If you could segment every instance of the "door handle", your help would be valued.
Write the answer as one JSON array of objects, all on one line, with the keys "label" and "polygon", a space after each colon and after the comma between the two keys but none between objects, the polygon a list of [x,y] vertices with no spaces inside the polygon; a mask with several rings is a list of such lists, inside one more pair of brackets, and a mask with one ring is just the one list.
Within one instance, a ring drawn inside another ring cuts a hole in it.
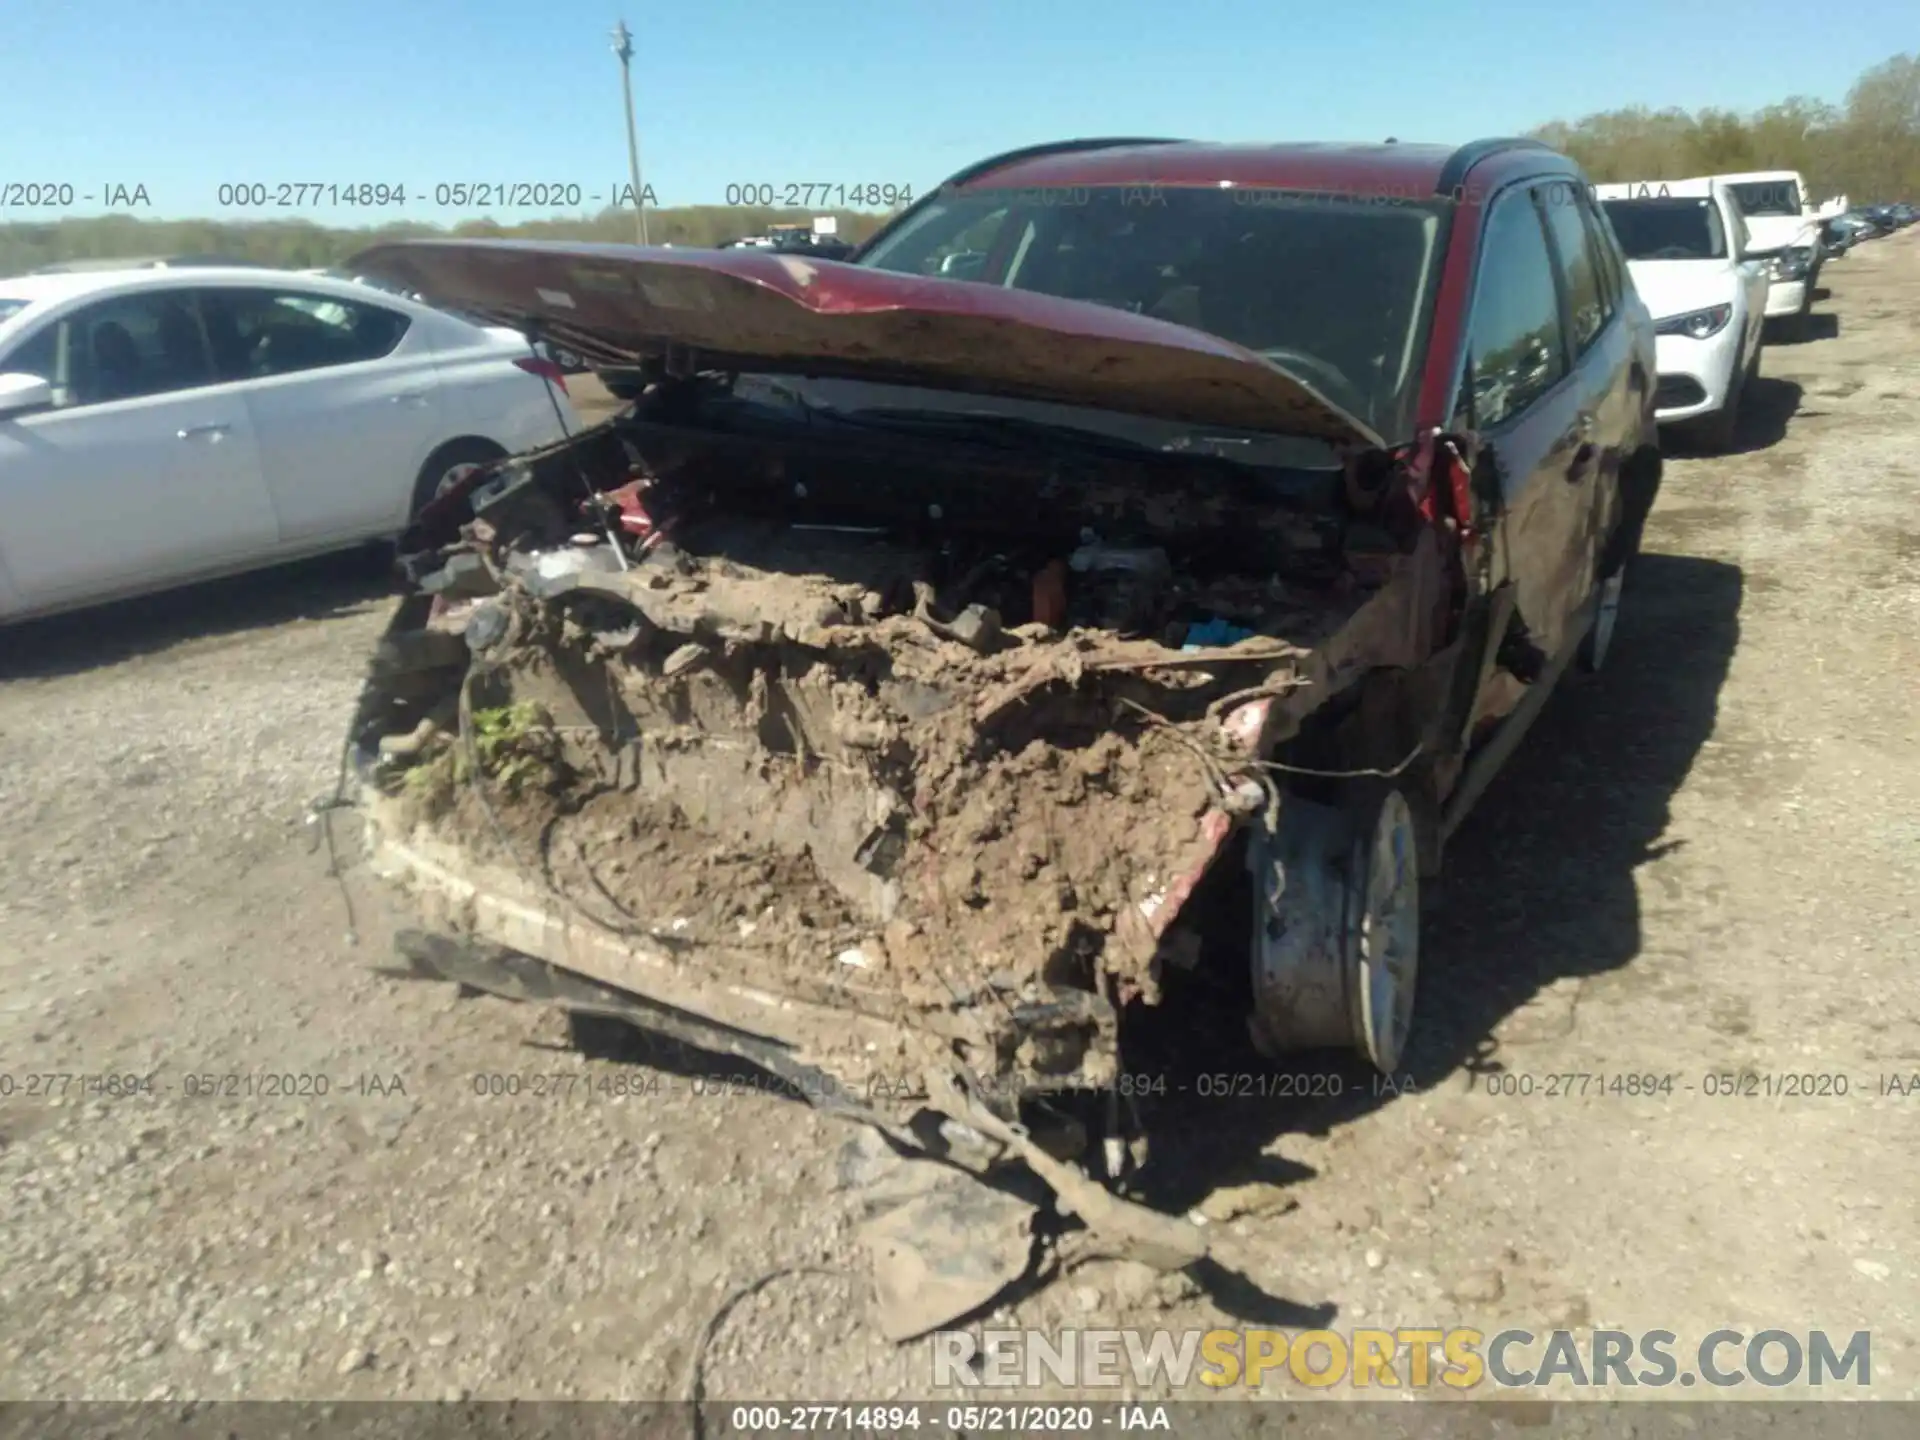
[{"label": "door handle", "polygon": [[396,394],[390,397],[390,402],[397,404],[417,404],[426,400],[428,394],[424,391],[416,390]]},{"label": "door handle", "polygon": [[204,438],[215,441],[228,433],[232,427],[227,424],[209,424],[181,429],[177,431],[177,438],[184,440]]}]

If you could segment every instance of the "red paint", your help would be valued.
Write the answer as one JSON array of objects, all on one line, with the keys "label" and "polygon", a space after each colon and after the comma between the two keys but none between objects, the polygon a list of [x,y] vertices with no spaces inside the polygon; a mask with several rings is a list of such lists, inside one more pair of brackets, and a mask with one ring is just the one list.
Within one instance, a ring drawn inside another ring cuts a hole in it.
[{"label": "red paint", "polygon": [[1162,902],[1151,915],[1144,917],[1149,934],[1156,940],[1164,936],[1207,875],[1234,828],[1232,817],[1215,808],[1202,817],[1200,838],[1186,855],[1182,874],[1167,888]]},{"label": "red paint", "polygon": [[1455,147],[1442,145],[1280,144],[1220,144],[1182,142],[1171,144],[1105,148],[1020,158],[967,180],[961,190],[1053,186],[1220,187],[1223,181],[1238,186],[1314,190],[1379,199],[1430,199]]},{"label": "red paint", "polygon": [[654,523],[641,498],[641,492],[646,482],[634,481],[605,493],[601,498],[618,508],[620,527],[628,533],[644,539],[651,537],[655,529]]},{"label": "red paint", "polygon": [[1064,561],[1055,559],[1035,575],[1032,587],[1032,601],[1033,617],[1036,622],[1058,629],[1065,627],[1067,616],[1067,587],[1068,567]]},{"label": "red paint", "polygon": [[599,348],[637,359],[697,356],[709,368],[837,375],[1078,404],[1202,424],[1218,424],[1319,438],[1331,444],[1377,445],[1372,429],[1296,377],[1230,341],[1180,325],[1101,305],[1028,291],[892,272],[761,250],[709,251],[548,242],[436,240],[381,244],[354,258],[355,269],[430,296],[436,303],[546,333],[591,335]]},{"label": "red paint", "polygon": [[1475,534],[1470,472],[1457,450],[1450,445],[1445,449],[1446,478],[1459,535],[1463,544],[1471,542]]},{"label": "red paint", "polygon": [[530,374],[541,377],[557,387],[564,394],[569,393],[565,373],[558,364],[542,357],[532,356],[516,357],[514,363],[517,367]]}]

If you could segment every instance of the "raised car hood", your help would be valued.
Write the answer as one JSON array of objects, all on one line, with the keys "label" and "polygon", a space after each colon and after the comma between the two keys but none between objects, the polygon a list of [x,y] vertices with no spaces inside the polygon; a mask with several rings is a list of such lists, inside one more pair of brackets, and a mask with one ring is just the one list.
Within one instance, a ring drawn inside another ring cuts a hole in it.
[{"label": "raised car hood", "polygon": [[848,377],[1101,408],[1206,425],[1245,428],[1351,445],[1380,446],[1380,435],[1293,375],[1246,349],[1200,331],[1098,305],[968,282],[933,279],[766,251],[693,251],[603,244],[438,240],[379,244],[352,259],[351,269],[416,290],[435,303],[527,329],[577,349],[597,365],[630,365],[649,358],[706,368]]},{"label": "raised car hood", "polygon": [[1746,220],[1749,236],[1748,252],[1752,254],[1768,254],[1794,246],[1814,246],[1818,238],[1818,222],[1806,216],[1747,216]]}]

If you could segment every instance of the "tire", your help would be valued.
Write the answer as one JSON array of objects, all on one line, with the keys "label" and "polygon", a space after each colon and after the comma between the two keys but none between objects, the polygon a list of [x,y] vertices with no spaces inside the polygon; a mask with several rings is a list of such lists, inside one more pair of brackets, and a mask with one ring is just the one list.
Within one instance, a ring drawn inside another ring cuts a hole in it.
[{"label": "tire", "polygon": [[1604,667],[1612,647],[1628,569],[1639,550],[1641,537],[1661,482],[1664,459],[1656,446],[1644,445],[1628,459],[1620,478],[1622,517],[1598,562],[1599,586],[1598,611],[1575,657],[1579,669],[1588,674],[1598,674]]},{"label": "tire", "polygon": [[1413,1023],[1419,952],[1419,861],[1412,806],[1399,788],[1354,789],[1336,806],[1287,795],[1275,830],[1255,829],[1247,852],[1254,881],[1254,930],[1251,953],[1254,1004],[1248,1031],[1256,1050],[1272,1059],[1306,1048],[1351,1047],[1382,1073],[1392,1074],[1400,1065]]},{"label": "tire", "polygon": [[476,437],[466,437],[446,443],[427,458],[415,482],[409,509],[409,525],[417,520],[422,510],[447,486],[475,467],[503,458],[507,452],[496,443]]},{"label": "tire", "polygon": [[1597,674],[1603,669],[1612,647],[1623,594],[1626,568],[1624,563],[1600,581],[1597,608],[1593,623],[1582,640],[1577,656],[1578,667],[1587,674]]},{"label": "tire", "polygon": [[1696,432],[1703,447],[1716,454],[1726,454],[1736,448],[1743,402],[1754,371],[1754,362],[1750,361],[1747,367],[1733,383],[1721,409],[1697,422]]}]

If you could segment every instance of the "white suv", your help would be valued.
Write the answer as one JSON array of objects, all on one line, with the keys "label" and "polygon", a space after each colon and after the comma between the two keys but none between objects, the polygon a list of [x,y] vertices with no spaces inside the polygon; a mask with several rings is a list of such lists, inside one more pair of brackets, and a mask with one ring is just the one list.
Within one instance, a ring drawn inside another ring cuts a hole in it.
[{"label": "white suv", "polygon": [[1770,284],[1762,261],[1750,256],[1747,226],[1731,188],[1719,180],[1598,185],[1594,191],[1627,258],[1633,284],[1655,318],[1657,352],[1656,419],[1663,425],[1689,421],[1713,449],[1733,447],[1743,396],[1759,365]]}]

